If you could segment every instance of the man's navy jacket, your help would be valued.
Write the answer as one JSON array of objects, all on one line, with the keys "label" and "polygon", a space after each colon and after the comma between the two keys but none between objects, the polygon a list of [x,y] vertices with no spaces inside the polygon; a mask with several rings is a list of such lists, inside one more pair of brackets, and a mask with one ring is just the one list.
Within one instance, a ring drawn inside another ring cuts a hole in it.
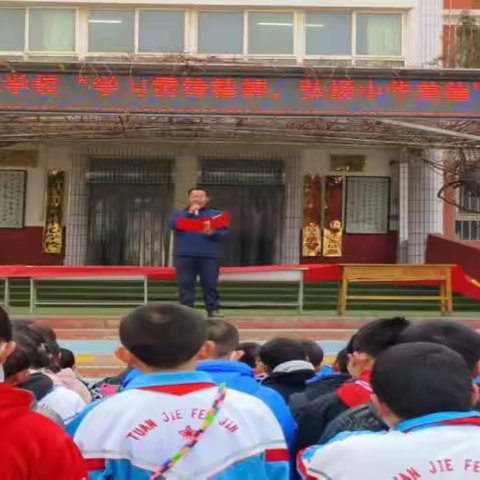
[{"label": "man's navy jacket", "polygon": [[199,210],[198,215],[193,215],[189,213],[187,208],[173,214],[170,220],[170,225],[175,234],[175,256],[203,257],[206,258],[220,258],[222,255],[222,244],[225,237],[229,235],[231,231],[229,227],[223,227],[217,230],[210,235],[206,235],[199,232],[189,232],[177,229],[177,220],[181,218],[202,220],[214,217],[223,213],[219,210],[208,206]]}]

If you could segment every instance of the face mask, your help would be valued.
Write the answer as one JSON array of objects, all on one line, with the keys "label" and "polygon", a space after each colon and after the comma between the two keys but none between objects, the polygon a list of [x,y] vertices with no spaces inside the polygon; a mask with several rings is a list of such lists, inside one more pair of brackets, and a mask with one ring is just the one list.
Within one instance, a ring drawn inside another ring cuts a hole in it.
[{"label": "face mask", "polygon": [[[3,365],[0,365],[0,383],[3,383],[5,379],[5,375]],[[1,346],[0,351],[0,356],[2,355],[5,350],[7,346],[7,344],[5,343]]]}]

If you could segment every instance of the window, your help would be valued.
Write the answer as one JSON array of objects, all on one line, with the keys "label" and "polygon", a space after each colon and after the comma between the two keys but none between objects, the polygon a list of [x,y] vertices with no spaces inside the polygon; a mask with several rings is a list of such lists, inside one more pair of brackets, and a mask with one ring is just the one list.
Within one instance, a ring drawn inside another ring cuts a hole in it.
[{"label": "window", "polygon": [[198,26],[198,52],[204,54],[243,54],[243,39],[244,17],[243,12],[200,12]]},{"label": "window", "polygon": [[139,13],[139,44],[138,48],[140,52],[182,52],[184,49],[185,11],[153,11],[141,10]]},{"label": "window", "polygon": [[459,201],[460,207],[457,214],[457,218],[455,222],[455,232],[458,237],[463,240],[480,240],[480,197],[475,196],[465,188],[461,187],[459,190]]},{"label": "window", "polygon": [[88,43],[90,52],[133,52],[134,46],[134,11],[110,10],[94,10],[89,12],[89,28]]},{"label": "window", "polygon": [[356,172],[364,172],[366,164],[366,155],[330,155],[330,170],[337,172]]},{"label": "window", "polygon": [[0,8],[0,50],[5,51],[23,51],[25,47],[25,8]]},{"label": "window", "polygon": [[249,24],[248,53],[253,54],[262,54],[269,55],[282,54],[289,55],[293,54],[293,13],[284,13],[267,12],[263,13],[249,13]]},{"label": "window", "polygon": [[71,52],[75,50],[75,9],[37,8],[30,9],[29,48],[32,51]]},{"label": "window", "polygon": [[402,16],[399,14],[357,14],[357,54],[362,55],[395,56],[401,55],[402,29]]},{"label": "window", "polygon": [[306,55],[351,55],[351,30],[352,23],[351,14],[347,13],[313,12],[308,12],[306,16]]}]

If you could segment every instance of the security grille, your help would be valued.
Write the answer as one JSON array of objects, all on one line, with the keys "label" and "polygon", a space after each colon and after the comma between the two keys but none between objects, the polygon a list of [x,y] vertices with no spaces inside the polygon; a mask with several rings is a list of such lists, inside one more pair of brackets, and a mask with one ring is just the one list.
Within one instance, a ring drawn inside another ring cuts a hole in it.
[{"label": "security grille", "polygon": [[285,213],[285,170],[284,161],[266,160],[236,160],[202,159],[201,164],[201,185],[209,191],[213,206],[231,213],[233,235],[226,244],[224,264],[231,266],[266,265],[280,263],[283,240]]},{"label": "security grille", "polygon": [[89,213],[87,259],[88,264],[164,266],[168,265],[170,244],[170,234],[168,222],[173,200],[173,162],[169,160],[129,160],[93,159],[87,177],[89,188]]}]

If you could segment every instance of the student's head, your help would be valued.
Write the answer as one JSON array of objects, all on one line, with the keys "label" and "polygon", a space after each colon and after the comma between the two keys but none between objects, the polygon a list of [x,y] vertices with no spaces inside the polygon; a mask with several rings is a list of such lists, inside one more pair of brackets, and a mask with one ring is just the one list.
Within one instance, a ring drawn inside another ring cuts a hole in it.
[{"label": "student's head", "polygon": [[23,333],[14,330],[13,337],[15,344],[15,348],[5,361],[4,366],[5,382],[15,386],[26,381],[30,375],[29,370],[33,365],[33,361],[35,354],[35,346],[31,340]]},{"label": "student's head", "polygon": [[234,352],[238,349],[239,341],[239,332],[235,326],[221,319],[208,319],[208,340],[212,342],[215,346],[212,359],[231,359]]},{"label": "student's head", "polygon": [[300,342],[306,353],[308,361],[312,364],[317,372],[321,369],[322,364],[324,356],[323,350],[315,341],[309,340],[304,340]]},{"label": "student's head", "polygon": [[289,338],[276,338],[266,343],[261,347],[260,354],[260,358],[267,371],[270,372],[274,370],[277,366],[289,361],[296,360],[307,360],[306,352],[300,342]]},{"label": "student's head", "polygon": [[253,342],[243,342],[238,345],[238,350],[239,354],[237,360],[247,364],[253,369],[257,370],[261,368],[260,357],[260,351],[261,347],[259,343]]},{"label": "student's head", "polygon": [[434,320],[412,324],[402,332],[399,338],[399,343],[426,342],[444,345],[455,351],[462,356],[470,369],[473,377],[479,376],[480,372],[479,366],[480,356],[480,334],[473,329],[463,324],[452,321],[444,320]]},{"label": "student's head", "polygon": [[65,368],[75,369],[75,357],[72,351],[69,350],[61,347],[58,360],[58,364],[60,369],[67,369]]},{"label": "student's head", "polygon": [[140,307],[124,317],[120,323],[119,334],[122,345],[116,352],[118,358],[129,366],[136,367],[144,372],[165,371],[194,370],[197,358],[211,358],[215,345],[207,341],[208,333],[207,320],[201,315],[191,308],[174,304],[166,305],[149,305]]},{"label": "student's head", "polygon": [[344,348],[339,351],[335,360],[332,365],[332,369],[336,372],[345,374],[348,373],[348,357],[347,350],[348,349]]},{"label": "student's head", "polygon": [[30,354],[32,363],[31,368],[36,369],[48,369],[55,368],[56,360],[55,354],[57,350],[58,344],[50,340],[48,330],[34,323],[27,324],[22,322],[18,325],[15,321],[14,326],[14,331],[25,336],[28,340],[28,345],[24,342],[25,346],[31,350]]},{"label": "student's head", "polygon": [[348,370],[352,377],[357,378],[365,371],[371,369],[377,356],[398,342],[399,336],[408,326],[409,322],[403,318],[396,317],[389,319],[380,319],[369,322],[361,327],[352,339],[349,348],[351,352],[349,355]]},{"label": "student's head", "polygon": [[15,348],[15,344],[12,340],[12,327],[11,322],[7,314],[4,309],[0,307],[0,366],[3,366],[8,357],[13,351]]},{"label": "student's head", "polygon": [[203,207],[207,205],[209,201],[209,196],[208,191],[203,188],[199,187],[193,187],[188,192],[188,197],[190,205],[197,205]]},{"label": "student's head", "polygon": [[372,399],[380,415],[388,426],[393,427],[401,420],[405,420],[441,412],[465,412],[471,410],[473,405],[478,399],[478,387],[473,386],[470,370],[461,356],[452,350],[442,345],[418,342],[397,345],[381,354],[377,359],[373,368],[370,382],[374,393]]}]

